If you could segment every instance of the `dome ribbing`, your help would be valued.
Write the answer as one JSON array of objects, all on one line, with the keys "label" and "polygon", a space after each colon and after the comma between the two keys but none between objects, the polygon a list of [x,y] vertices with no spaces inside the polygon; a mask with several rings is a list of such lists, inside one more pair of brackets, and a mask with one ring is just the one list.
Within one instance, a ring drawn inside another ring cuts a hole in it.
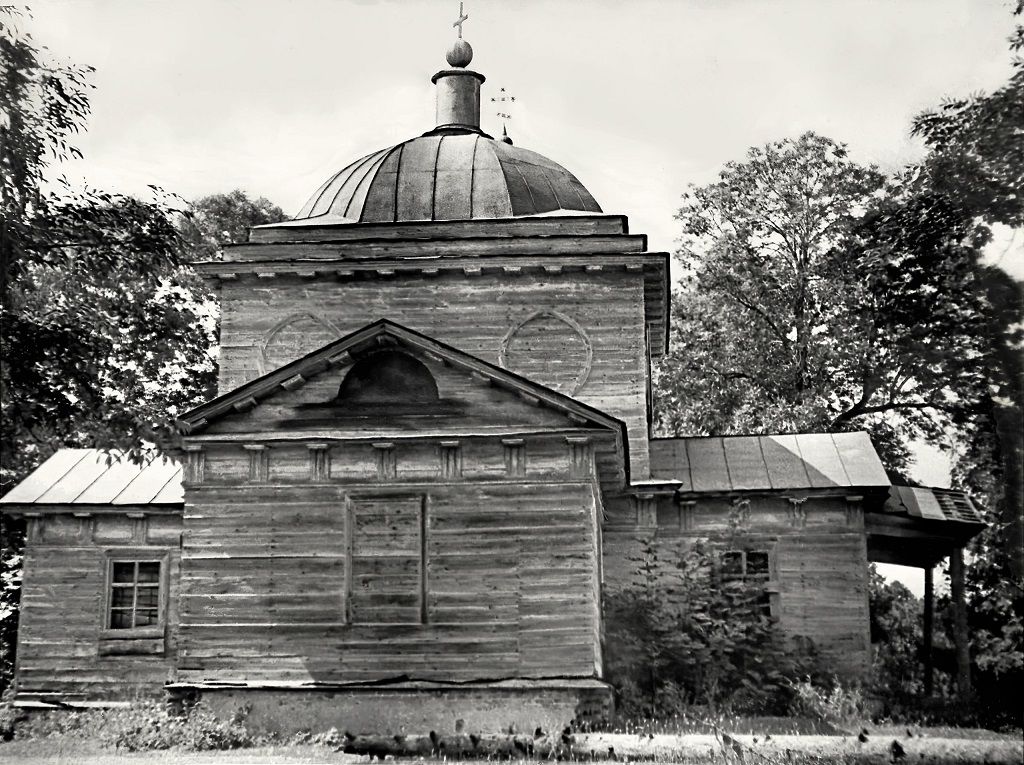
[{"label": "dome ribbing", "polygon": [[601,213],[601,208],[590,193],[569,171],[541,155],[468,130],[462,134],[426,135],[365,156],[334,175],[312,196],[293,221],[325,217],[333,222],[385,222],[513,217],[535,215],[559,210]]}]

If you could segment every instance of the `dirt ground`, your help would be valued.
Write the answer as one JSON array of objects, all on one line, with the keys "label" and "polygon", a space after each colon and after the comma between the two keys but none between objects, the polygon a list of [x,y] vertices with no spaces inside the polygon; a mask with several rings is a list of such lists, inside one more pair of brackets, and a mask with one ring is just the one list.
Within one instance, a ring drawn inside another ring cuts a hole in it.
[{"label": "dirt ground", "polygon": [[[873,729],[865,742],[852,735],[783,735],[771,736],[735,735],[723,746],[721,739],[709,734],[672,735],[590,734],[578,736],[578,753],[590,761],[602,762],[645,761],[687,763],[757,762],[762,763],[907,763],[976,763],[1017,765],[1024,761],[1024,743],[1018,735],[1002,735],[984,731],[945,729],[909,731],[902,729]],[[329,765],[367,763],[370,757],[340,753],[324,746],[281,746],[219,752],[166,751],[122,754],[89,746],[79,738],[55,737],[46,739],[0,744],[0,763],[14,765],[122,765],[173,763],[185,765]]]},{"label": "dirt ground", "polygon": [[34,741],[17,741],[0,745],[0,762],[4,765],[124,765],[154,764],[167,765],[180,763],[184,765],[334,765],[366,762],[367,758],[333,752],[330,748],[317,746],[281,746],[217,752],[162,751],[131,753],[117,753],[104,749],[83,747],[81,740],[60,739],[54,738]]}]

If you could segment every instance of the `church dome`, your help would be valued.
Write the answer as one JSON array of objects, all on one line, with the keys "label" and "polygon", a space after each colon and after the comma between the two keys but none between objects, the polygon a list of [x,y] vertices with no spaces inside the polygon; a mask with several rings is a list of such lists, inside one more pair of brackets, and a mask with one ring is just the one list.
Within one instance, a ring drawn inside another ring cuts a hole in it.
[{"label": "church dome", "polygon": [[[480,129],[480,88],[486,77],[467,68],[473,57],[473,49],[462,37],[462,23],[469,17],[460,10],[459,19],[452,25],[458,29],[458,37],[445,56],[450,69],[439,71],[431,79],[437,90],[436,128],[422,135],[362,157],[330,177],[286,226],[340,223],[388,223],[406,221],[433,221],[516,217],[558,212],[601,213],[601,208],[586,188],[565,168],[539,154],[513,145],[507,134],[497,141]],[[490,100],[514,103],[514,97]]]},{"label": "church dome", "polygon": [[518,217],[561,211],[600,213],[601,208],[587,189],[567,169],[539,154],[490,137],[475,129],[441,129],[365,156],[333,175],[316,191],[295,218],[293,222],[386,222]]}]

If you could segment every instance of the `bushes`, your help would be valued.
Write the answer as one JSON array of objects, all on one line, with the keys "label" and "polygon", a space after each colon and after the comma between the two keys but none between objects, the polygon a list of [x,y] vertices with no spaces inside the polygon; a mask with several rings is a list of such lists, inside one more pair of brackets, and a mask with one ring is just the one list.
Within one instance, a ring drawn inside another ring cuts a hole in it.
[{"label": "bushes", "polygon": [[829,687],[813,683],[808,677],[792,684],[793,698],[790,708],[792,714],[799,716],[822,720],[839,728],[851,729],[868,717],[865,700],[859,688],[844,687],[839,682],[835,682]]},{"label": "bushes", "polygon": [[7,703],[0,704],[0,734],[5,721],[10,721],[10,737],[21,739],[36,739],[51,736],[64,736],[90,740],[106,747],[129,751],[163,750],[174,747],[197,751],[235,749],[269,743],[264,739],[252,734],[244,726],[241,713],[228,720],[218,718],[200,703],[180,715],[172,714],[164,702],[153,699],[142,699],[122,708],[34,713],[14,718],[15,710]]},{"label": "bushes", "polygon": [[[616,688],[618,714],[625,719],[664,719],[699,706],[714,715],[721,711],[745,714],[785,714],[794,695],[793,682],[802,677],[815,674],[816,661],[809,645],[794,646],[777,629],[765,609],[764,581],[722,577],[719,558],[722,549],[700,541],[667,549],[655,542],[644,542],[633,583],[627,588],[607,594],[605,604],[607,644],[606,659],[607,677]],[[731,539],[728,549],[743,548],[741,543]]]},{"label": "bushes", "polygon": [[232,749],[255,745],[260,742],[247,731],[238,715],[230,720],[220,720],[200,703],[194,706],[181,716],[169,714],[166,704],[154,701],[146,701],[121,710],[111,710],[98,736],[103,744],[116,748],[131,751],[166,749],[176,746],[185,749],[201,751]]}]

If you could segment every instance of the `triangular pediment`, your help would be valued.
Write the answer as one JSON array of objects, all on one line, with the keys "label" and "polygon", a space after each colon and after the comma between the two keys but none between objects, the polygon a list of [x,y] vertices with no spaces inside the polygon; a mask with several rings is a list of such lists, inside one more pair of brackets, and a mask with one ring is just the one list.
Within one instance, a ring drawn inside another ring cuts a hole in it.
[{"label": "triangular pediment", "polygon": [[535,382],[390,321],[382,319],[190,411],[177,421],[184,435],[236,433],[353,438],[424,434],[496,435],[521,431],[599,430],[614,434],[617,440],[624,441],[624,426],[620,420]]}]

